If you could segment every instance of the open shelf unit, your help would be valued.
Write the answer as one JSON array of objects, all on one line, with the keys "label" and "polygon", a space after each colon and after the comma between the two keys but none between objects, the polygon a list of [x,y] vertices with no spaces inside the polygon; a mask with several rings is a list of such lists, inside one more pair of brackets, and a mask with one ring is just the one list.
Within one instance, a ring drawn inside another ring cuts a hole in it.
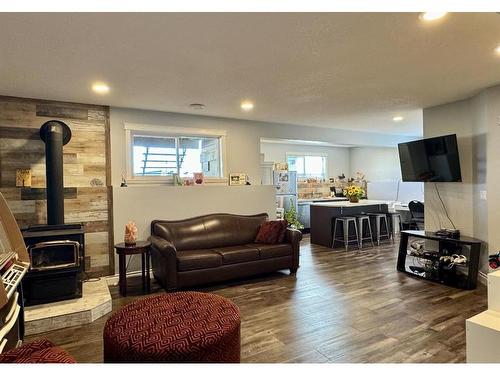
[{"label": "open shelf unit", "polygon": [[[398,257],[397,270],[413,276],[448,285],[464,289],[473,289],[476,287],[479,263],[479,258],[481,245],[481,241],[470,237],[462,236],[458,239],[439,236],[432,232],[406,230],[401,232],[401,239]],[[450,256],[454,254],[463,255],[467,258],[465,264],[452,264],[446,263],[440,259],[443,256]],[[416,250],[409,246],[410,240],[421,242],[422,246],[421,250]]]}]

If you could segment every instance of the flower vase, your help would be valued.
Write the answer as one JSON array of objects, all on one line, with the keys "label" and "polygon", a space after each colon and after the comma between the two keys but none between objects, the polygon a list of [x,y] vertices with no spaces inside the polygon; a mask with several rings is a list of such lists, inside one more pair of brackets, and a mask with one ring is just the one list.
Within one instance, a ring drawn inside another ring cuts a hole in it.
[{"label": "flower vase", "polygon": [[350,196],[349,198],[349,202],[352,203],[357,203],[359,202],[359,198],[356,196]]}]

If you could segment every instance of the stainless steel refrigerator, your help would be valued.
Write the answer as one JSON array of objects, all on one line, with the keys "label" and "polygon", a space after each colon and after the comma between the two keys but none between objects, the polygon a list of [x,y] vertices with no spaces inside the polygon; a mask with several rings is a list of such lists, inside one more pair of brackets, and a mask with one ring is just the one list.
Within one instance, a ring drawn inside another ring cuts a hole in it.
[{"label": "stainless steel refrigerator", "polygon": [[292,205],[294,206],[296,211],[298,210],[297,201],[297,173],[294,171],[273,171],[273,184],[276,190],[276,199],[277,207],[285,208],[285,211],[289,210]]}]

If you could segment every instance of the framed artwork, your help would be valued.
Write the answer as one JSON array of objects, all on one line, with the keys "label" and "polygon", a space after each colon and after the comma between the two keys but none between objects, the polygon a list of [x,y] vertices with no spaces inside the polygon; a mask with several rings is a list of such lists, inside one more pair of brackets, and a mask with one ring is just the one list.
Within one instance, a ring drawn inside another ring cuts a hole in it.
[{"label": "framed artwork", "polygon": [[16,172],[16,187],[31,187],[31,183],[32,175],[31,169],[17,169]]},{"label": "framed artwork", "polygon": [[279,171],[288,171],[288,163],[286,162],[282,162],[278,163],[275,163],[274,166],[274,170]]},{"label": "framed artwork", "polygon": [[246,184],[247,176],[246,174],[242,173],[230,173],[229,178],[229,185],[232,186],[244,185]]}]

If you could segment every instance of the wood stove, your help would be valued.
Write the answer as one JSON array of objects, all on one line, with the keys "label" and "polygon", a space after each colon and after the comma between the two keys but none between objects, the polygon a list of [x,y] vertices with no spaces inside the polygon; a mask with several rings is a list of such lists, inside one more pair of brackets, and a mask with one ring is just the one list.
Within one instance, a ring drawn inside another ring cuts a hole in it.
[{"label": "wood stove", "polygon": [[71,138],[71,131],[65,123],[52,119],[41,126],[40,137],[45,143],[46,158],[47,202],[47,225],[34,225],[22,230],[23,237],[31,260],[31,266],[23,281],[24,298],[26,306],[82,297],[82,276],[84,269],[84,231],[82,223],[64,224],[63,154],[63,145],[67,144]]},{"label": "wood stove", "polygon": [[31,261],[31,267],[23,281],[24,298],[26,306],[82,297],[82,275],[84,268],[84,232],[82,224],[65,224],[59,225],[32,226],[22,231],[23,235]]}]

